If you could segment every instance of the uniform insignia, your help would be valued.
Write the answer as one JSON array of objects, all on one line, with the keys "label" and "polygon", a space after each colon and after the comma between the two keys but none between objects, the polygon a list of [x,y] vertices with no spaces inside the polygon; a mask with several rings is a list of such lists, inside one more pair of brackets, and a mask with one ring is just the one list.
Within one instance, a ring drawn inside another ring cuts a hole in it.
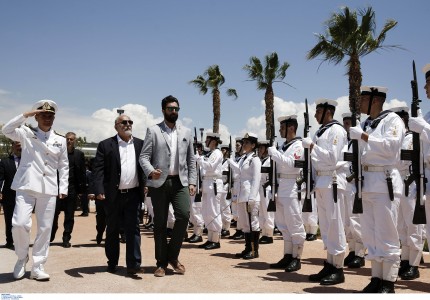
[{"label": "uniform insignia", "polygon": [[53,144],[54,148],[55,147],[61,148],[62,147],[62,143],[61,143],[57,141],[56,140]]},{"label": "uniform insignia", "polygon": [[397,128],[398,127],[394,126],[393,131],[393,136],[396,137],[397,137]]},{"label": "uniform insignia", "polygon": [[336,136],[333,141],[333,145],[337,145],[338,144],[338,140],[337,136]]},{"label": "uniform insignia", "polygon": [[300,155],[298,153],[294,153],[294,157],[297,161],[300,157]]},{"label": "uniform insignia", "polygon": [[54,130],[54,133],[59,136],[64,137],[66,136],[64,135],[59,133]]}]

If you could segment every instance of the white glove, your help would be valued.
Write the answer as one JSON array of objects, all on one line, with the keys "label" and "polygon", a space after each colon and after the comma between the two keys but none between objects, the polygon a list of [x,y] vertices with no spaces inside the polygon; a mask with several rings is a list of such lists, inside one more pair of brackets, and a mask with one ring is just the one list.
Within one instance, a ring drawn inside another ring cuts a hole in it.
[{"label": "white glove", "polygon": [[304,138],[302,140],[302,144],[303,148],[310,148],[313,143],[311,138],[309,137]]},{"label": "white glove", "polygon": [[350,138],[354,140],[360,140],[363,133],[363,130],[360,125],[357,125],[353,127],[350,127],[349,132]]},{"label": "white glove", "polygon": [[278,151],[275,146],[272,146],[268,148],[268,154],[271,155],[272,155]]},{"label": "white glove", "polygon": [[421,133],[423,130],[423,129],[427,124],[427,122],[421,117],[410,117],[408,122],[408,126],[410,130],[417,133]]},{"label": "white glove", "polygon": [[200,158],[201,157],[198,152],[195,154],[194,153],[194,157],[196,161],[197,163]]},{"label": "white glove", "polygon": [[230,164],[232,164],[236,163],[234,159],[233,158],[229,158],[228,160],[227,158],[227,162]]}]

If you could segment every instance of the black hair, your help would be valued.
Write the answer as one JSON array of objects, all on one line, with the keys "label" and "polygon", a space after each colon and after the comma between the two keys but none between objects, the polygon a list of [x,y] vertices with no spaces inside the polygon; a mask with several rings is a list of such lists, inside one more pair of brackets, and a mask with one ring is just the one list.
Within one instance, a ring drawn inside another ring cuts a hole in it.
[{"label": "black hair", "polygon": [[176,102],[179,107],[179,102],[177,98],[176,98],[171,95],[170,95],[168,96],[163,99],[162,100],[161,105],[163,110],[165,110],[168,103]]}]

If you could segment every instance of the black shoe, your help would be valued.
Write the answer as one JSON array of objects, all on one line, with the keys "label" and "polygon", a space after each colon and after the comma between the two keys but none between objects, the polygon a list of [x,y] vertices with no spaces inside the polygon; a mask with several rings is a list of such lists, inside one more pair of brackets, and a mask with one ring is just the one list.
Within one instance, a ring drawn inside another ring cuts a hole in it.
[{"label": "black shoe", "polygon": [[378,293],[395,293],[394,286],[394,282],[383,280],[382,279],[382,284],[379,290],[378,289]]},{"label": "black shoe", "polygon": [[2,247],[5,248],[13,250],[15,249],[14,246],[14,244],[12,243],[7,243]]},{"label": "black shoe", "polygon": [[242,230],[238,230],[233,236],[233,240],[240,240],[245,238],[245,236]]},{"label": "black shoe", "polygon": [[144,273],[143,269],[142,267],[138,267],[136,268],[127,268],[127,274],[132,275],[136,274],[140,274]]},{"label": "black shoe", "polygon": [[203,249],[204,248],[211,243],[208,239],[206,242],[198,246],[198,248],[202,248]]},{"label": "black shoe", "polygon": [[284,269],[291,263],[292,259],[292,254],[285,254],[283,258],[279,261],[277,263],[271,264],[269,266],[270,268],[275,269]]},{"label": "black shoe", "polygon": [[195,235],[193,234],[194,235],[190,237],[188,241],[190,243],[198,243],[203,241],[202,236]]},{"label": "black shoe", "polygon": [[331,274],[333,266],[327,262],[325,260],[324,262],[324,266],[322,270],[318,273],[309,275],[309,281],[314,282],[319,282],[325,277]]},{"label": "black shoe", "polygon": [[70,248],[71,247],[71,243],[68,241],[63,241],[62,246],[65,248]]},{"label": "black shoe", "polygon": [[107,273],[108,272],[113,274],[117,272],[117,267],[114,265],[108,265],[107,269]]},{"label": "black shoe", "polygon": [[258,258],[259,256],[259,255],[258,251],[250,251],[246,253],[241,257],[244,259],[251,259]]},{"label": "black shoe", "polygon": [[353,260],[348,264],[348,268],[360,268],[364,266],[365,265],[365,261],[364,257],[355,256]]},{"label": "black shoe", "polygon": [[204,234],[207,234],[208,233],[208,229],[206,228],[204,228],[203,231]]},{"label": "black shoe", "polygon": [[221,236],[224,237],[230,236],[230,231],[228,230],[224,230],[224,228],[221,232]]},{"label": "black shoe", "polygon": [[320,280],[320,285],[335,285],[341,283],[343,283],[345,280],[343,269],[341,268],[338,269],[333,266],[332,267],[332,274],[329,275]]},{"label": "black shoe", "polygon": [[314,234],[307,234],[306,237],[306,241],[313,241],[317,240],[317,236]]},{"label": "black shoe", "polygon": [[381,287],[382,283],[382,279],[376,277],[372,277],[371,280],[371,282],[360,292],[363,293],[378,293],[378,292]]},{"label": "black shoe", "polygon": [[90,215],[87,213],[82,213],[78,216],[86,217]]},{"label": "black shoe", "polygon": [[409,269],[409,261],[407,260],[401,260],[399,269],[398,274],[400,276]]},{"label": "black shoe", "polygon": [[400,275],[400,278],[403,280],[413,280],[420,277],[420,273],[418,267],[419,266],[409,266],[409,267],[405,272]]},{"label": "black shoe", "polygon": [[275,227],[273,232],[274,234],[275,236],[275,234],[282,235],[282,234],[277,227]]},{"label": "black shoe", "polygon": [[237,225],[237,221],[236,220],[232,220],[230,224],[230,227],[236,227]]},{"label": "black shoe", "polygon": [[289,265],[286,267],[285,272],[292,272],[297,271],[301,269],[301,264],[300,259],[296,258],[293,258]]},{"label": "black shoe", "polygon": [[126,243],[126,238],[125,234],[120,234],[120,243]]},{"label": "black shoe", "polygon": [[259,241],[260,244],[272,244],[273,242],[273,237],[263,236],[262,236]]},{"label": "black shoe", "polygon": [[215,243],[216,242],[211,242],[203,248],[206,250],[218,249],[220,248],[220,244],[219,242]]},{"label": "black shoe", "polygon": [[355,252],[356,251],[350,251],[348,255],[345,257],[344,262],[344,266],[348,266],[349,263],[356,257]]},{"label": "black shoe", "polygon": [[98,233],[96,236],[96,242],[97,244],[101,244],[103,236],[103,233]]}]

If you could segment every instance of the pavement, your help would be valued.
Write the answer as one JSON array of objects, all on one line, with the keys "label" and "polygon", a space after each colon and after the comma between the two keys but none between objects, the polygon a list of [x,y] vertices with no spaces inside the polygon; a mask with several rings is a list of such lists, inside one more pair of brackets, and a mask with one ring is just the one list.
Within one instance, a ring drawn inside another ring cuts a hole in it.
[{"label": "pavement", "polygon": [[[283,255],[283,244],[281,236],[275,236],[273,244],[260,245],[260,257],[252,260],[235,259],[234,254],[243,250],[244,240],[236,241],[222,238],[220,249],[212,250],[198,249],[197,245],[184,242],[179,259],[186,268],[186,273],[182,275],[174,273],[170,266],[164,278],[154,277],[155,266],[153,234],[151,231],[141,228],[142,243],[142,265],[145,273],[135,276],[127,275],[125,264],[125,244],[121,244],[119,267],[117,274],[106,273],[107,262],[104,251],[104,240],[100,246],[96,244],[95,214],[93,205],[89,217],[79,217],[80,211],[75,212],[75,225],[71,240],[72,248],[61,247],[63,214],[60,214],[59,222],[60,226],[55,240],[51,244],[45,270],[52,278],[45,283],[30,279],[31,257],[27,265],[27,273],[22,280],[14,280],[12,273],[16,260],[14,251],[0,247],[0,293],[3,299],[13,299],[13,295],[36,295],[40,296],[53,294],[74,295],[94,295],[111,296],[119,293],[140,295],[141,293],[156,294],[184,293],[196,296],[202,294],[206,296],[221,293],[236,294],[240,293],[259,294],[263,293],[278,296],[285,294],[330,294],[334,295],[348,293],[352,294],[361,290],[370,282],[370,262],[366,261],[365,267],[358,269],[345,269],[345,283],[333,286],[323,286],[308,281],[308,275],[319,272],[322,267],[325,256],[322,240],[318,240],[305,243],[301,270],[293,273],[287,273],[282,270],[269,269],[269,264],[277,262]],[[416,296],[430,292],[430,255],[425,252],[424,259],[425,263],[420,266],[421,278],[411,281],[397,281],[395,286],[397,294],[412,293]],[[0,221],[0,245],[5,244],[4,222]],[[33,226],[31,242],[34,241],[36,221],[33,214]]]}]

